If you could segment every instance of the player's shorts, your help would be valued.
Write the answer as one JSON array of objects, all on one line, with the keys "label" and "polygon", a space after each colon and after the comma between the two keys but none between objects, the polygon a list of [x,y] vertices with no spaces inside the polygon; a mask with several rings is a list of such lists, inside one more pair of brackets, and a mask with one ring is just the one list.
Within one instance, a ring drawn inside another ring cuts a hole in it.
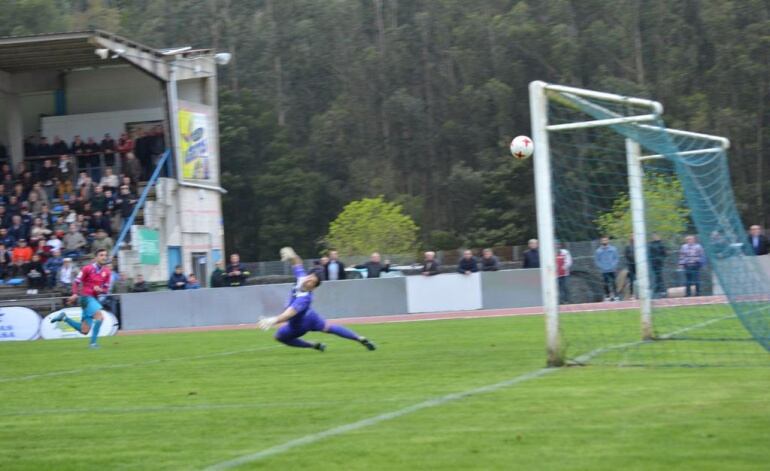
[{"label": "player's shorts", "polygon": [[291,318],[288,323],[279,328],[276,334],[276,338],[298,338],[310,331],[323,331],[327,321],[319,314],[313,311],[312,310],[299,318]]},{"label": "player's shorts", "polygon": [[95,313],[103,309],[103,307],[95,297],[89,296],[80,296],[80,305],[82,309],[82,316],[81,320],[88,323],[90,325],[92,320]]}]

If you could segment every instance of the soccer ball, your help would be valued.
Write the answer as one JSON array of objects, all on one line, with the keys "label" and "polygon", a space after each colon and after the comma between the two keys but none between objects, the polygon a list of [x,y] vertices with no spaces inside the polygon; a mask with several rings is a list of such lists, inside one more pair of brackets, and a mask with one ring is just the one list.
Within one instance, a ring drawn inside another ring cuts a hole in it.
[{"label": "soccer ball", "polygon": [[527,136],[516,136],[511,142],[510,146],[510,150],[513,156],[517,159],[522,159],[530,157],[532,154],[534,149],[533,146],[533,141]]}]

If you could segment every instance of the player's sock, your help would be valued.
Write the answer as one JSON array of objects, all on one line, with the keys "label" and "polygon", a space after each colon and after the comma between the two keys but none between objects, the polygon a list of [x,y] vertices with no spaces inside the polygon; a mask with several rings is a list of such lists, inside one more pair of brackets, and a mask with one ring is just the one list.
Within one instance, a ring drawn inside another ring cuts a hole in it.
[{"label": "player's sock", "polygon": [[97,343],[97,339],[100,328],[102,324],[102,320],[101,319],[97,319],[95,320],[94,320],[92,325],[90,335],[91,333],[91,345],[96,345]]},{"label": "player's sock", "polygon": [[79,332],[81,332],[82,326],[82,324],[70,318],[65,316],[62,320],[73,328]]},{"label": "player's sock", "polygon": [[359,336],[352,331],[344,327],[337,325],[332,325],[328,328],[327,332],[345,338],[356,341],[359,341]]},{"label": "player's sock", "polygon": [[299,338],[295,338],[283,339],[279,338],[278,340],[283,343],[290,346],[300,348],[315,348],[316,344],[305,341]]}]

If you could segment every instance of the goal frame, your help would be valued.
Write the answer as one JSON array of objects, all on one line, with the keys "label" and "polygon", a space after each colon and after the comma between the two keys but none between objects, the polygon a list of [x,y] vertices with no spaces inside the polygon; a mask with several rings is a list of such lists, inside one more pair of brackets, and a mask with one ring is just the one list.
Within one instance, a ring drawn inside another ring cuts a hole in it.
[{"label": "goal frame", "polygon": [[[534,165],[538,232],[540,251],[541,288],[545,318],[547,365],[551,367],[563,366],[565,362],[559,327],[559,301],[558,296],[551,163],[549,133],[582,128],[603,127],[619,124],[634,123],[641,127],[713,143],[713,147],[704,150],[679,152],[678,156],[685,157],[689,155],[723,151],[729,148],[731,142],[725,137],[674,129],[664,128],[647,123],[659,121],[663,113],[663,105],[657,101],[547,83],[542,81],[534,81],[529,84],[531,127],[534,144]],[[633,139],[625,138],[628,185],[638,287],[637,291],[640,313],[640,334],[642,341],[654,339],[652,312],[652,295],[649,284],[649,269],[648,265],[644,200],[643,195],[644,161],[667,158],[662,154],[643,155],[640,144]],[[632,116],[622,116],[605,109],[597,104],[588,104],[601,109],[612,118],[553,124],[548,123],[548,91],[568,94],[579,99],[583,97],[630,105],[645,109],[649,113]]]}]

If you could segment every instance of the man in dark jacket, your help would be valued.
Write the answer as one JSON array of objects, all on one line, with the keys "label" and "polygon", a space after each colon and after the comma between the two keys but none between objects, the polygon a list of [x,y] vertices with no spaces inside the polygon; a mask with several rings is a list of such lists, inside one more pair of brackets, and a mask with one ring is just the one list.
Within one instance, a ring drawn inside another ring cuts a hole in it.
[{"label": "man in dark jacket", "polygon": [[381,262],[381,256],[378,252],[374,252],[370,257],[369,261],[363,264],[356,265],[355,268],[358,269],[367,269],[367,278],[379,278],[382,271],[383,272],[390,272],[390,262],[386,259],[384,266]]},{"label": "man in dark jacket", "polygon": [[333,281],[336,280],[342,280],[346,279],[345,265],[338,258],[338,252],[335,250],[331,250],[328,255],[329,259],[328,263],[324,264],[324,272],[325,280]]},{"label": "man in dark jacket", "polygon": [[187,280],[183,272],[183,269],[181,265],[177,265],[175,268],[175,271],[171,276],[168,282],[168,288],[171,290],[182,290],[186,289]]},{"label": "man in dark jacket", "polygon": [[210,287],[214,288],[225,287],[226,283],[225,276],[226,276],[224,262],[223,260],[218,260],[215,265],[215,269],[212,273],[210,280]]},{"label": "man in dark jacket", "polygon": [[142,274],[138,274],[132,287],[131,291],[135,293],[144,292],[148,292],[149,289],[144,279]]},{"label": "man in dark jacket", "polygon": [[537,239],[530,239],[528,242],[528,249],[523,253],[524,257],[523,268],[540,268],[539,249],[539,244]]},{"label": "man in dark jacket", "polygon": [[663,275],[663,272],[665,261],[667,254],[666,248],[659,235],[652,233],[652,240],[648,245],[648,256],[652,272],[653,286],[653,292],[655,297],[665,297],[666,291]]},{"label": "man in dark jacket", "polygon": [[424,255],[425,257],[424,264],[421,270],[421,274],[425,276],[433,276],[439,274],[439,265],[435,258],[435,252],[431,251],[427,251]]},{"label": "man in dark jacket", "polygon": [[762,232],[762,228],[758,225],[751,225],[749,232],[749,243],[755,255],[765,255],[769,253],[770,249],[766,236]]},{"label": "man in dark jacket", "polygon": [[250,274],[243,266],[240,262],[239,254],[235,253],[230,256],[230,264],[228,265],[226,270],[227,274],[227,282],[229,286],[234,287],[243,285]]},{"label": "man in dark jacket", "polygon": [[472,250],[465,250],[463,256],[458,264],[457,272],[463,274],[467,275],[473,273],[478,272],[478,261],[473,255]]},{"label": "man in dark jacket", "polygon": [[480,262],[481,266],[481,271],[497,271],[499,268],[499,259],[495,256],[491,248],[487,248],[483,250],[483,254]]}]

